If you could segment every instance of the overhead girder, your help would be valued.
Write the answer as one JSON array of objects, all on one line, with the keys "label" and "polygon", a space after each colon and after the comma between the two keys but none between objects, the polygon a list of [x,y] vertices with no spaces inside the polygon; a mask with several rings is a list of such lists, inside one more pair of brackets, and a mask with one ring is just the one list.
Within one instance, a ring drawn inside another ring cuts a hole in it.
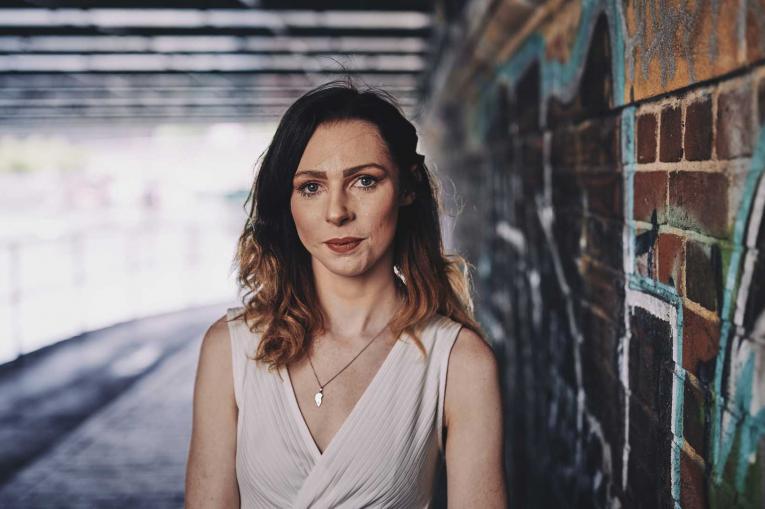
[{"label": "overhead girder", "polygon": [[53,120],[197,118],[235,119],[272,118],[278,116],[301,94],[320,83],[351,75],[355,81],[383,88],[396,95],[404,109],[412,109],[417,102],[421,76],[427,65],[431,19],[429,12],[391,11],[380,2],[380,10],[306,10],[243,8],[214,1],[215,8],[197,8],[206,2],[165,2],[162,9],[110,7],[133,7],[141,2],[90,2],[93,8],[69,8],[73,2],[28,2],[5,3],[6,7],[28,7],[35,3],[63,8],[0,8],[0,124]]}]

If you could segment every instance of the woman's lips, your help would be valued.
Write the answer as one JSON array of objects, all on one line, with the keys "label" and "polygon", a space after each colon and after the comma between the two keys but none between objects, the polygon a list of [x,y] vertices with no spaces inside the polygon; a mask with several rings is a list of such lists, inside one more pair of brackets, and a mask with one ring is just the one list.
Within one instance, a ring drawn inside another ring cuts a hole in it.
[{"label": "woman's lips", "polygon": [[355,239],[357,240],[346,242],[326,242],[327,246],[332,250],[339,253],[343,253],[351,251],[357,247],[363,239]]}]

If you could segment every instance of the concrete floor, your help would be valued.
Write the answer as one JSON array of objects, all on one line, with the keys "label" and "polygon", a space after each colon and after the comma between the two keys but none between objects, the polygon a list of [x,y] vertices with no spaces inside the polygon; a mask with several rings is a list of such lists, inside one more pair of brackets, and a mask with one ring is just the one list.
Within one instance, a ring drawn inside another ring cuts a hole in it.
[{"label": "concrete floor", "polygon": [[202,335],[207,327],[235,303],[226,303],[116,326],[59,344],[14,366],[3,368],[0,378],[0,508],[59,508],[182,507],[185,467],[190,436],[194,376]]}]

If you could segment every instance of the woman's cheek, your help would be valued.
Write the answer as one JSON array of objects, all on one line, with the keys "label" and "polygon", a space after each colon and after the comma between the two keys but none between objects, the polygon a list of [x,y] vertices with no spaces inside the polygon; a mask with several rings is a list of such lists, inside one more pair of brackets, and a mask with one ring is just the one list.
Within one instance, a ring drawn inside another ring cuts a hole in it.
[{"label": "woman's cheek", "polygon": [[396,218],[395,210],[391,211],[386,211],[383,215],[383,217],[378,217],[377,223],[374,229],[374,236],[378,242],[387,243],[391,241],[395,234]]},{"label": "woman's cheek", "polygon": [[310,220],[310,214],[308,214],[301,207],[292,205],[291,209],[293,218],[299,238],[303,244],[307,247],[311,245],[310,238],[312,229],[309,224]]}]

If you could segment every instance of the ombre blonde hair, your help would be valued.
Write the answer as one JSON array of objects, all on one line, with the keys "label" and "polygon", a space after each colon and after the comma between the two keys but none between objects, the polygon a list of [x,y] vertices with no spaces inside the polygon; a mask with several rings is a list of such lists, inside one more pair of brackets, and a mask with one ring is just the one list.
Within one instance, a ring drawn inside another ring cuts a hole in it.
[{"label": "ombre blonde hair", "polygon": [[470,272],[473,267],[461,255],[444,253],[439,216],[441,205],[438,199],[439,189],[424,162],[424,157],[416,152],[418,138],[414,127],[404,116],[395,98],[383,90],[368,87],[362,91],[348,79],[326,83],[304,94],[285,112],[267,149],[245,205],[249,207],[249,218],[238,240],[235,261],[238,285],[244,292],[242,298],[244,310],[235,319],[243,318],[249,329],[262,335],[253,359],[267,363],[270,369],[275,369],[301,357],[312,337],[325,332],[325,319],[318,302],[312,271],[310,255],[299,239],[290,208],[293,176],[307,144],[319,124],[359,119],[376,125],[399,172],[400,192],[415,192],[414,202],[400,208],[394,241],[394,280],[404,306],[389,325],[396,338],[405,333],[412,337],[423,355],[427,355],[419,335],[425,324],[437,313],[447,316],[484,337],[474,315]]}]

